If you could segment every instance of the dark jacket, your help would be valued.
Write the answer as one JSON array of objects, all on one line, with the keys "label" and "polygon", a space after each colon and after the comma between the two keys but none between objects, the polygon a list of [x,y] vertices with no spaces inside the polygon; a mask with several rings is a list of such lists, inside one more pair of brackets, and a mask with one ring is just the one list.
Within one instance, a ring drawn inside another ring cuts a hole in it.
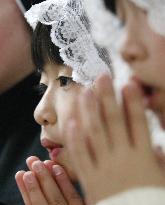
[{"label": "dark jacket", "polygon": [[31,75],[13,88],[7,92],[0,96],[0,204],[11,205],[22,205],[23,203],[22,198],[19,192],[14,178],[15,174],[18,170],[27,170],[26,166],[25,161],[28,156],[35,155],[39,156],[42,160],[49,158],[45,149],[41,147],[39,140],[40,131],[40,127],[35,122],[33,116],[33,112],[39,100],[39,98],[33,88],[38,84],[38,80],[35,75]]}]

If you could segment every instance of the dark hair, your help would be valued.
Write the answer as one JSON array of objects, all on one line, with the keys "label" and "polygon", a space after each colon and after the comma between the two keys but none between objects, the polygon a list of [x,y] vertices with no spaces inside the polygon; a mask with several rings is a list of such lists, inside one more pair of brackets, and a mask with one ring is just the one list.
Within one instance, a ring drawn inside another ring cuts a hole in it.
[{"label": "dark hair", "polygon": [[110,10],[115,14],[116,14],[116,0],[104,0],[106,7]]},{"label": "dark hair", "polygon": [[50,34],[52,26],[48,25],[43,25],[43,24],[39,22],[36,27],[33,33],[32,40],[32,58],[37,70],[40,72],[42,71],[44,66],[49,60],[56,64],[63,64],[63,60],[61,58],[59,51],[59,47],[58,47],[54,44],[53,43],[51,39]]}]

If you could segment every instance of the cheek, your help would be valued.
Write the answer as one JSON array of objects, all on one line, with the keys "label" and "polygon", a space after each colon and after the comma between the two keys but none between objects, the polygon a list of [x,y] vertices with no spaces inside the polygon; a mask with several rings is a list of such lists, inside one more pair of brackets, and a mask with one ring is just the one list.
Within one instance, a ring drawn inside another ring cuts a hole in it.
[{"label": "cheek", "polygon": [[164,79],[165,73],[165,37],[159,35],[151,30],[147,29],[150,31],[148,32],[146,31],[147,36],[143,34],[144,38],[143,41],[145,42],[145,46],[147,53],[145,60],[141,62],[140,66],[138,65],[139,68],[137,72],[141,79],[148,80],[148,83],[152,83],[154,85],[158,87],[165,88],[165,83]]},{"label": "cheek", "polygon": [[73,100],[72,96],[66,93],[66,94],[59,95],[57,99],[56,100],[56,108],[57,114],[58,126],[61,131],[63,129],[65,125],[72,116],[73,115],[74,107]]},{"label": "cheek", "polygon": [[156,35],[154,39],[153,37],[153,47],[152,45],[153,49],[153,52],[155,56],[155,57],[160,64],[164,64],[165,67],[165,37],[161,37],[157,35],[157,37]]},{"label": "cheek", "polygon": [[163,87],[165,87],[164,77],[165,75],[165,38],[161,37],[163,38],[158,38],[153,41],[154,43],[153,42],[152,58],[152,62],[151,67],[152,67],[154,71],[153,73],[155,77],[155,79],[157,75],[157,79],[154,80],[157,80],[160,84],[160,80],[164,85]]}]

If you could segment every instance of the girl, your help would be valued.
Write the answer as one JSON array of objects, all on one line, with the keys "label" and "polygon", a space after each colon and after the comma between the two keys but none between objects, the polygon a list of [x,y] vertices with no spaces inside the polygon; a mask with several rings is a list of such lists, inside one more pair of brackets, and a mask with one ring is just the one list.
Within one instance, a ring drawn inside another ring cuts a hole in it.
[{"label": "girl", "polygon": [[[65,157],[67,155],[64,148],[67,145],[70,156],[74,163],[76,174],[82,184],[86,194],[88,204],[94,204],[105,198],[110,197],[104,202],[110,204],[120,204],[124,202],[127,204],[143,203],[163,204],[164,196],[165,177],[162,168],[157,161],[150,146],[149,133],[144,113],[144,107],[141,94],[136,81],[128,85],[123,89],[124,109],[123,112],[116,102],[110,76],[104,75],[96,81],[94,92],[89,89],[87,89],[81,93],[81,88],[74,84],[69,84],[69,90],[73,89],[71,96],[67,94],[67,105],[60,107],[62,100],[66,95],[66,89],[61,91],[57,85],[55,93],[53,87],[55,80],[52,76],[59,77],[51,65],[46,65],[42,76],[41,81],[48,86],[42,100],[35,113],[35,118],[42,126],[42,135],[52,139],[56,143],[54,144],[47,140],[42,143],[48,147],[55,162],[64,166],[68,171],[69,176],[74,180],[76,177]],[[54,202],[56,204],[81,204],[82,202],[77,196],[67,179],[63,169],[58,165],[53,166],[56,181],[64,197],[57,195],[57,187],[43,163],[33,157],[28,160],[28,165],[33,172],[22,172],[17,174],[17,180],[21,190],[27,200],[34,204],[50,204]],[[60,133],[58,133],[61,129],[65,131],[65,138],[60,137]],[[72,192],[68,190],[72,190],[73,197],[76,201],[71,201],[69,196]],[[49,170],[53,162],[45,162]],[[64,179],[68,186],[64,187],[64,180],[59,181],[60,177]],[[70,123],[64,128],[62,124],[66,125],[66,121]],[[124,192],[124,191],[134,188],[132,191]],[[68,80],[63,84],[68,86]],[[36,181],[34,173],[36,174],[38,181]],[[77,106],[70,107],[71,103]],[[57,126],[53,128],[55,121]],[[30,180],[27,180],[29,176]]]},{"label": "girl", "polygon": [[[164,129],[165,93],[165,84],[163,79],[165,72],[164,68],[165,64],[164,57],[165,48],[164,5],[162,1],[125,0],[123,1],[113,1],[113,5],[111,1],[105,1],[105,5],[114,12],[122,22],[124,29],[122,35],[123,36],[121,48],[121,54],[124,60],[129,64],[132,69],[132,76],[129,83],[124,87],[122,92],[123,98],[123,104],[121,108],[116,101],[112,81],[107,75],[101,76],[96,82],[96,91],[87,90],[78,97],[78,106],[79,114],[75,113],[74,117],[68,124],[66,139],[69,152],[79,179],[91,204],[121,204],[165,204],[165,177],[163,165],[158,163],[152,150],[150,140],[150,133],[146,122],[145,111],[145,107],[149,108],[155,112],[159,118],[162,126]],[[86,1],[88,12],[93,24],[95,38],[101,45],[105,45],[109,51],[111,42],[109,29],[105,25],[112,17],[105,8],[102,1]],[[84,139],[87,139],[92,149],[92,156]],[[98,108],[101,103],[100,111]]]},{"label": "girl", "polygon": [[[83,86],[90,86],[98,74],[105,71],[109,72],[110,62],[105,50],[97,46],[93,41],[90,35],[88,21],[84,12],[83,6],[81,1],[49,0],[42,3],[34,5],[26,14],[26,18],[34,30],[32,46],[32,54],[34,63],[41,74],[40,87],[40,91],[43,96],[34,113],[35,120],[40,124],[42,129],[41,134],[41,143],[48,151],[52,161],[41,162],[38,158],[34,157],[29,158],[27,162],[30,172],[21,171],[16,174],[16,179],[24,200],[25,204],[68,204],[77,205],[84,204],[74,189],[68,177],[69,176],[72,182],[76,181],[76,177],[66,151],[65,143],[61,132],[75,109],[74,98],[80,91]],[[56,164],[59,164],[67,170],[67,176],[61,167]],[[56,178],[53,180],[52,174]],[[61,170],[63,174],[61,178]],[[93,73],[93,66],[95,69]]]}]

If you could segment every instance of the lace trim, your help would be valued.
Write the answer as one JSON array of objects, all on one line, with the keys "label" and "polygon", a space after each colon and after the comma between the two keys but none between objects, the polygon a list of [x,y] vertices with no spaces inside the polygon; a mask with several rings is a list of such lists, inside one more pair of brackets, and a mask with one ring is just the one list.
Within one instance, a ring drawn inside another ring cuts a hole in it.
[{"label": "lace trim", "polygon": [[38,4],[34,5],[25,15],[30,25],[35,29],[38,22],[47,25],[52,25],[51,34],[51,38],[53,43],[60,48],[60,54],[66,65],[70,66],[73,70],[72,76],[75,81],[84,85],[91,85],[95,79],[100,73],[105,72],[110,72],[111,64],[108,53],[104,50],[94,43],[90,33],[90,24],[84,9],[83,0],[48,0]]}]

